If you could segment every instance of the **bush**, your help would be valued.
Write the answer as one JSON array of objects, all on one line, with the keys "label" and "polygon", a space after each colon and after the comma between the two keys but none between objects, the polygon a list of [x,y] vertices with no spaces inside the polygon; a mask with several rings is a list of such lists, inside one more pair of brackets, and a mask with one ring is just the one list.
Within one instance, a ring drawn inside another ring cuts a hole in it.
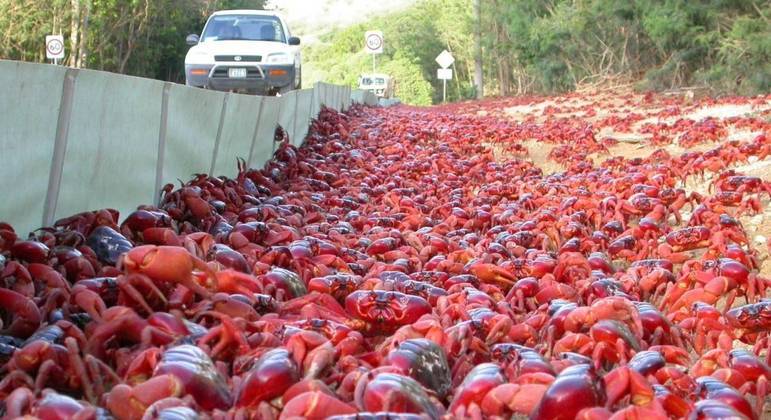
[{"label": "bush", "polygon": [[396,82],[395,87],[395,95],[404,103],[422,106],[431,105],[433,89],[431,85],[423,76],[421,66],[416,62],[405,57],[397,55],[395,58],[389,61],[382,67],[382,71],[392,76]]}]

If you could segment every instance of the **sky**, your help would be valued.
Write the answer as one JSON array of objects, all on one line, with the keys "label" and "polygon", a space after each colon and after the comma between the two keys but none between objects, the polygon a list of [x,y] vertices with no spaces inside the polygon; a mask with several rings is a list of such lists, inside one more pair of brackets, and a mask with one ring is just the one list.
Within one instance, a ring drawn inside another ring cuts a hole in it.
[{"label": "sky", "polygon": [[403,9],[413,4],[416,0],[268,0],[266,8],[276,9],[280,11],[287,20],[293,35],[302,37],[304,44],[316,42],[319,36],[329,31],[331,27],[343,27],[360,22],[374,16]]}]

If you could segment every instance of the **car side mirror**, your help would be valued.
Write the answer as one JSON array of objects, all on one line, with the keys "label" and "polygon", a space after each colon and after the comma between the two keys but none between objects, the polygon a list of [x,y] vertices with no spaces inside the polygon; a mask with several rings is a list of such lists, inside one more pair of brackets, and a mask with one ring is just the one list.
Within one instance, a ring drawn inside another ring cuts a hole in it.
[{"label": "car side mirror", "polygon": [[300,45],[300,41],[301,42],[299,37],[298,37],[293,36],[288,39],[288,44],[291,45]]},{"label": "car side mirror", "polygon": [[192,46],[193,46],[199,43],[200,38],[199,37],[197,34],[191,34],[186,37],[186,41],[187,45]]}]

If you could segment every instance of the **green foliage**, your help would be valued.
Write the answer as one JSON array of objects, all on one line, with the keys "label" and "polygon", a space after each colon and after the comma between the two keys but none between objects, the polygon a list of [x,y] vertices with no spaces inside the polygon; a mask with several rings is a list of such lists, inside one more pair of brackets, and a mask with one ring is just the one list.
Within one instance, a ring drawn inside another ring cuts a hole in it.
[{"label": "green foliage", "polygon": [[444,49],[449,49],[462,66],[455,66],[454,80],[448,83],[448,101],[468,98],[473,93],[467,64],[472,58],[470,14],[467,0],[424,0],[407,10],[334,31],[322,38],[319,44],[308,47],[304,50],[304,79],[312,83],[320,80],[357,87],[358,75],[372,72],[372,57],[363,51],[363,37],[366,30],[377,29],[384,32],[385,52],[377,56],[377,71],[392,75],[396,81],[396,94],[403,102],[418,105],[426,105],[441,101],[442,82],[436,78],[437,65],[433,59]]},{"label": "green foliage", "polygon": [[265,0],[0,0],[0,58],[45,62],[44,39],[47,34],[57,33],[65,35],[67,57],[65,61],[68,65],[91,68],[179,82],[184,80],[184,57],[189,47],[184,43],[187,34],[200,32],[209,14],[215,10],[240,8],[249,9],[263,9]]},{"label": "green foliage", "polygon": [[[612,78],[638,82],[639,88],[660,90],[686,86],[707,86],[716,94],[745,94],[768,93],[771,89],[771,0],[482,0],[482,37],[485,92],[489,95],[566,92],[586,83],[596,83]],[[67,64],[175,81],[183,81],[183,58],[187,50],[185,35],[200,32],[207,16],[214,10],[234,8],[262,8],[264,0],[0,0],[0,58],[44,62],[44,35],[62,32],[67,41]],[[363,33],[371,28],[384,31],[386,51],[377,57],[378,69],[395,76],[397,93],[406,103],[425,104],[441,102],[442,82],[436,78],[436,54],[447,48],[456,57],[453,78],[448,84],[448,101],[474,97],[473,74],[474,66],[472,0],[417,0],[410,8],[325,34],[319,43],[304,47],[303,79],[306,86],[320,80],[356,86],[359,74],[372,72],[372,57],[363,52]]]},{"label": "green foliage", "polygon": [[[486,93],[491,94],[553,93],[571,90],[584,83],[599,83],[610,78],[640,82],[639,88],[660,90],[704,84],[717,94],[746,94],[767,93],[771,88],[771,0],[482,0],[483,61]],[[309,63],[314,70],[314,77],[340,83],[355,84],[355,75],[368,71],[371,64],[361,53],[363,32],[376,27],[384,31],[387,50],[380,59],[385,70],[405,72],[396,80],[401,94],[409,98],[406,102],[418,103],[422,86],[430,85],[432,102],[441,100],[441,84],[435,77],[434,56],[445,47],[456,56],[455,79],[449,85],[449,98],[453,100],[471,97],[474,91],[471,70],[473,66],[473,29],[471,0],[422,0],[410,9],[331,33],[322,45],[312,48]],[[403,69],[395,65],[398,56]]]},{"label": "green foliage", "polygon": [[[715,0],[690,1],[686,0],[601,0],[540,2],[541,8],[527,0],[512,1],[515,6],[511,13],[497,19],[516,23],[508,28],[521,41],[516,48],[516,59],[511,61],[511,67],[524,69],[533,91],[550,92],[573,88],[577,84],[614,76],[643,80],[642,87],[646,89],[666,89],[691,85],[705,85],[717,94],[730,93],[752,94],[769,92],[769,57],[771,1]],[[493,13],[491,20],[503,14]]]},{"label": "green foliage", "polygon": [[432,101],[433,88],[429,82],[423,78],[423,72],[419,62],[397,53],[393,59],[385,63],[382,67],[382,71],[390,75],[395,78],[396,82],[395,92],[396,96],[406,103],[417,105],[430,105]]},{"label": "green foliage", "polygon": [[771,33],[768,22],[759,18],[739,17],[733,24],[730,31],[725,38],[721,39],[717,53],[718,64],[710,68],[701,75],[706,83],[712,84],[716,88],[723,92],[735,92],[741,94],[749,94],[757,92],[771,92]]},{"label": "green foliage", "polygon": [[44,38],[53,32],[55,21],[53,17],[55,11],[66,10],[69,0],[0,0],[0,58],[8,58],[29,61],[41,61],[45,59]]}]

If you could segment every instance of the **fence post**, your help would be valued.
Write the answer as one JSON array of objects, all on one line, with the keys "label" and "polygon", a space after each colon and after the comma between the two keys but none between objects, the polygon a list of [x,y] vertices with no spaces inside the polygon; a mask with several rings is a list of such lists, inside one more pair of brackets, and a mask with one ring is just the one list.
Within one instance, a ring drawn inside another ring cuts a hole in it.
[{"label": "fence post", "polygon": [[209,172],[210,176],[214,176],[213,175],[218,154],[218,151],[226,113],[227,111],[227,106],[230,95],[230,93],[227,93],[224,98],[223,101],[219,123],[217,132],[215,142],[211,164]]},{"label": "fence post", "polygon": [[166,141],[168,125],[168,113],[169,99],[171,86],[171,82],[165,82],[162,93],[161,118],[160,123],[158,143],[158,149],[156,171],[156,178],[154,196],[153,200],[160,204],[160,192],[163,181],[163,166],[164,162]]},{"label": "fence post", "polygon": [[257,141],[257,136],[261,117],[264,106],[264,101],[262,97],[260,97],[260,106],[256,118],[255,126],[247,162],[247,167],[251,167],[253,155],[255,144]]},{"label": "fence post", "polygon": [[61,183],[64,161],[66,151],[74,97],[75,83],[79,70],[70,68],[66,71],[64,79],[54,144],[54,148],[49,176],[47,192],[44,204],[42,226],[49,226],[53,224],[56,210]]}]

